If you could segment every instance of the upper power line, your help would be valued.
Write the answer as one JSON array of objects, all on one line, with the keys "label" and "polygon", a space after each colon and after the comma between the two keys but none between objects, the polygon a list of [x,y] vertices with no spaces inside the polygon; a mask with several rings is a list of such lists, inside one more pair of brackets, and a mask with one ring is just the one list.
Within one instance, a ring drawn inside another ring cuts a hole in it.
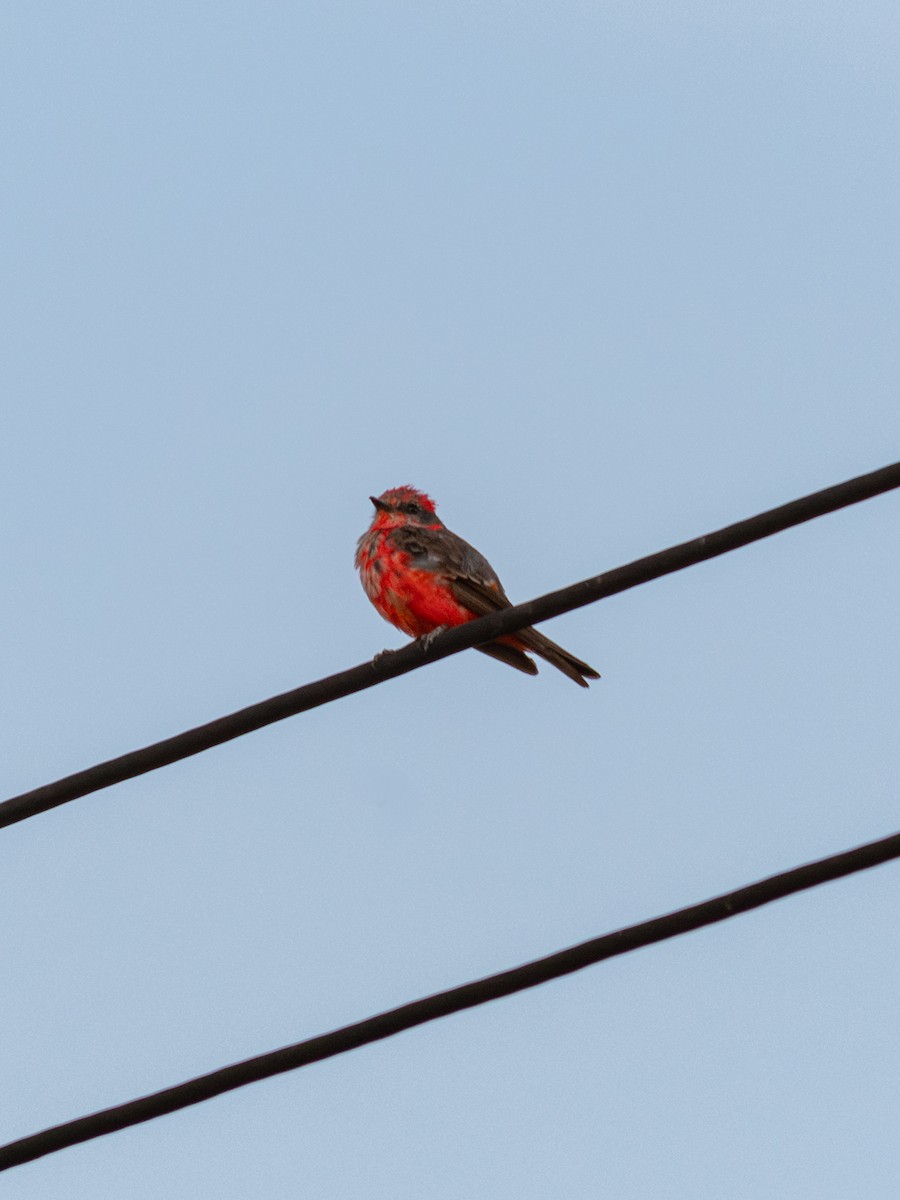
[{"label": "upper power line", "polygon": [[270,724],[362,690],[467,649],[715,557],[826,514],[900,487],[900,463],[896,463],[809,495],[538,598],[444,631],[424,647],[420,641],[377,659],[289,691],[164,740],[91,767],[0,803],[0,829],[75,799],[196,754]]}]

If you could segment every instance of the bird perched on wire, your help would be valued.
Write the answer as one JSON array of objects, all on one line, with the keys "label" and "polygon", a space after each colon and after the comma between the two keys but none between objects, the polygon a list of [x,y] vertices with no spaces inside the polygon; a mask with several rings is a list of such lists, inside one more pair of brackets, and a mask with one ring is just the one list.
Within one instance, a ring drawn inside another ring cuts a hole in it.
[{"label": "bird perched on wire", "polygon": [[[371,525],[358,542],[355,559],[365,591],[380,615],[414,639],[511,606],[510,602],[493,568],[479,552],[445,527],[435,511],[435,503],[428,495],[410,486],[394,488],[371,500],[376,509]],[[584,688],[588,679],[599,679],[598,672],[530,626],[476,648],[480,651],[532,676],[539,672],[526,650],[538,655]]]}]

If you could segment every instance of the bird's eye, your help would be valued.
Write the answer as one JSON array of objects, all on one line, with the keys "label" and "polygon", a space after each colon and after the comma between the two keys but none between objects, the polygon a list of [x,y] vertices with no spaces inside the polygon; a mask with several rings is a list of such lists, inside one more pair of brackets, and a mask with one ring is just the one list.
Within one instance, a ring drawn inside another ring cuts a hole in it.
[{"label": "bird's eye", "polygon": [[418,513],[421,511],[420,507],[417,503],[413,502],[409,502],[404,505],[405,511],[410,515]]}]

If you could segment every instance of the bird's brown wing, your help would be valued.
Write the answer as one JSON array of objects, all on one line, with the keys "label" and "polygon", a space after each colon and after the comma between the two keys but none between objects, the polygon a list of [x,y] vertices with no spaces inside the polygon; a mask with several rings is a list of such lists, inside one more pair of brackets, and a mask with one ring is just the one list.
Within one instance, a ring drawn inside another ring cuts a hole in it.
[{"label": "bird's brown wing", "polygon": [[[600,679],[598,672],[532,627],[526,627],[515,634],[516,639],[581,686],[587,688],[586,678]],[[496,590],[470,577],[450,579],[450,587],[459,602],[479,616],[511,606],[499,583]],[[520,651],[501,642],[494,642],[478,649],[524,670],[528,669],[495,651],[499,649],[512,650],[527,662],[531,661]]]},{"label": "bird's brown wing", "polygon": [[388,537],[396,548],[410,556],[410,566],[422,570],[430,571],[451,581],[460,578],[496,588],[504,600],[508,603],[497,576],[490,564],[476,549],[445,527],[402,527],[391,531]]},{"label": "bird's brown wing", "polygon": [[[511,603],[491,565],[476,549],[445,527],[409,530],[399,529],[390,534],[398,548],[410,555],[412,565],[419,569],[429,570],[444,577],[454,596],[463,607],[480,616],[509,607]],[[586,679],[601,677],[595,670],[530,626],[514,634],[517,640],[584,688],[588,686]],[[537,674],[537,667],[520,648],[510,645],[505,641],[493,641],[477,649],[526,673]]]},{"label": "bird's brown wing", "polygon": [[[450,580],[450,587],[456,599],[465,607],[480,617],[511,605],[497,581],[498,592],[478,581],[469,577],[456,577]],[[475,648],[483,653],[531,675],[538,675],[538,668],[531,658],[521,650],[511,645],[496,641]]]}]

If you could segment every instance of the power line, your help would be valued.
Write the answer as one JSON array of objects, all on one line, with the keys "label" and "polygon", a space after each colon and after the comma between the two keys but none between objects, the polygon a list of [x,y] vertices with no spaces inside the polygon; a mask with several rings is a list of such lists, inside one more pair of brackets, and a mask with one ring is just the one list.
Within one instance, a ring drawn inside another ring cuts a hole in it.
[{"label": "power line", "polygon": [[163,1090],[30,1135],[0,1147],[0,1172],[62,1149],[189,1107],[224,1093],[379,1041],[414,1027],[522,991],[617,956],[722,921],[796,893],[900,857],[900,832],[888,837],[792,869],[706,901],[588,941],[506,971],[441,992],[319,1036],[220,1069]]},{"label": "power line", "polygon": [[289,691],[164,740],[91,767],[0,803],[0,829],[78,798],[199,753],[260,728],[365,689],[461,651],[718,556],[826,514],[900,487],[900,463],[896,463],[815,493],[538,598],[443,632],[424,647],[420,641],[372,661]]}]

